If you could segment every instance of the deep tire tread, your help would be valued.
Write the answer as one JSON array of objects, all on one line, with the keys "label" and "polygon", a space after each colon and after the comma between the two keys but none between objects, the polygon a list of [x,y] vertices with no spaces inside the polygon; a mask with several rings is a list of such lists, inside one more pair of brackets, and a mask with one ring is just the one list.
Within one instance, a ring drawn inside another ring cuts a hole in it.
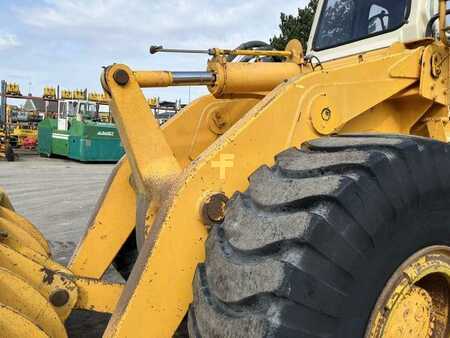
[{"label": "deep tire tread", "polygon": [[262,166],[249,178],[250,186],[246,192],[235,194],[229,203],[225,221],[212,229],[207,242],[207,260],[197,270],[194,285],[194,302],[190,312],[189,328],[191,337],[333,337],[339,320],[339,311],[349,293],[356,272],[375,248],[395,231],[389,224],[393,224],[403,210],[420,206],[423,200],[437,191],[449,189],[449,180],[442,168],[450,168],[450,158],[442,167],[436,163],[436,158],[443,158],[450,153],[449,145],[422,138],[384,135],[353,135],[319,139],[305,144],[301,150],[293,148],[279,154],[273,167]]}]

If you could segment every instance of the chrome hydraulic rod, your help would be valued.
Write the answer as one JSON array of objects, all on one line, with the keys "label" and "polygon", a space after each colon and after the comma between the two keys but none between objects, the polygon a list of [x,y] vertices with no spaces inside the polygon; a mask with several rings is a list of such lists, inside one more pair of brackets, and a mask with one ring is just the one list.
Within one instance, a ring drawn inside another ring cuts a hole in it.
[{"label": "chrome hydraulic rod", "polygon": [[165,87],[174,86],[205,86],[214,85],[216,81],[216,75],[212,72],[205,71],[191,72],[182,72],[160,71],[140,71],[136,72],[133,72],[139,84],[142,88]]},{"label": "chrome hydraulic rod", "polygon": [[185,86],[190,85],[188,86],[195,85],[212,85],[216,82],[216,77],[213,72],[201,71],[195,72],[172,72],[173,85]]}]

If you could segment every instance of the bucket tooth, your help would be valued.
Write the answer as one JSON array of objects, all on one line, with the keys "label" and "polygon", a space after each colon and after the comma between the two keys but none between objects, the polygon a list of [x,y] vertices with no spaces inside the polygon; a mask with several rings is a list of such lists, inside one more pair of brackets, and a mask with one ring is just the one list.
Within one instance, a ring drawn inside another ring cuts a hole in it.
[{"label": "bucket tooth", "polygon": [[49,257],[49,253],[47,252],[46,248],[42,246],[40,242],[34,238],[35,237],[30,236],[28,232],[11,221],[4,218],[0,218],[0,242],[20,252],[23,247],[28,248],[42,255]]},{"label": "bucket tooth", "polygon": [[67,338],[67,333],[64,323],[74,309],[89,310],[108,313],[113,313],[125,285],[118,283],[111,283],[96,279],[91,279],[74,275],[70,270],[52,259],[47,242],[36,228],[28,221],[14,212],[12,207],[6,207],[4,202],[6,197],[0,195],[0,337],[38,337]]},{"label": "bucket tooth", "polygon": [[36,229],[34,225],[25,218],[19,215],[9,208],[3,207],[0,204],[0,220],[3,219],[11,222],[15,224],[19,228],[25,231],[31,237],[35,240],[40,243],[40,245],[45,251],[47,256],[50,256],[51,251],[48,243],[41,233]]},{"label": "bucket tooth", "polygon": [[25,218],[15,213],[8,199],[0,189],[0,290],[0,335],[7,337],[39,337],[66,338],[67,334],[64,325],[65,321],[78,301],[78,288],[72,279],[73,275],[68,269],[52,260],[48,243],[38,230]]},{"label": "bucket tooth", "polygon": [[33,260],[0,243],[0,267],[4,268],[18,275],[27,281],[32,286],[40,292],[46,299],[50,300],[51,295],[58,290],[63,290],[67,295],[67,301],[62,305],[55,307],[56,312],[64,320],[67,318],[78,300],[78,289],[75,283],[71,281],[69,275],[53,269],[47,266],[38,263]]},{"label": "bucket tooth", "polygon": [[0,268],[0,287],[2,291],[0,294],[0,302],[1,306],[5,306],[13,310],[29,320],[43,331],[50,337],[57,338],[66,338],[67,334],[64,326],[62,320],[48,300],[37,290],[30,285],[22,278],[8,270]]},{"label": "bucket tooth", "polygon": [[13,338],[33,337],[34,338],[48,338],[51,337],[29,319],[22,315],[22,314],[7,306],[0,304],[0,331],[4,337]]}]

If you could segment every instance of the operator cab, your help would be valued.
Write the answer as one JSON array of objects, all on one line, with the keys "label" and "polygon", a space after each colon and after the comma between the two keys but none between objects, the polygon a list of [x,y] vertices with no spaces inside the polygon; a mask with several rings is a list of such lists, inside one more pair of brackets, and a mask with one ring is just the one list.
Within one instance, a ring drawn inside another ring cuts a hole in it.
[{"label": "operator cab", "polygon": [[431,17],[438,12],[438,0],[319,0],[318,8],[308,44],[308,53],[318,57],[321,61],[325,61],[387,47],[396,42],[404,42],[422,39],[426,37],[426,27]]}]

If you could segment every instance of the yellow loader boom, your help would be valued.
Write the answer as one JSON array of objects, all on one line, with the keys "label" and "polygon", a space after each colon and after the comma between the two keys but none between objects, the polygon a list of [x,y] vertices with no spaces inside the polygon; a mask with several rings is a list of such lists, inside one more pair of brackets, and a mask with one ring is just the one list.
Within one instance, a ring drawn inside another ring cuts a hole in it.
[{"label": "yellow loader boom", "polygon": [[[100,81],[111,102],[112,112],[127,153],[110,178],[84,236],[66,269],[52,262],[45,241],[27,221],[13,213],[8,203],[0,209],[0,229],[15,236],[0,246],[0,266],[5,276],[0,282],[5,287],[19,283],[31,296],[23,302],[0,298],[0,323],[11,336],[21,336],[14,328],[20,322],[32,336],[66,336],[62,324],[73,308],[113,313],[104,337],[172,337],[188,321],[190,337],[362,337],[447,337],[449,332],[450,226],[445,224],[450,212],[444,202],[450,200],[448,147],[449,131],[449,52],[445,19],[446,1],[439,1],[439,35],[426,36],[422,18],[436,14],[419,0],[320,1],[307,55],[298,41],[290,41],[285,51],[229,50],[183,51],[152,47],[151,52],[183,52],[206,53],[212,56],[205,72],[137,71],[119,63],[106,68]],[[151,113],[142,88],[206,84],[211,94],[198,99],[161,127]],[[102,282],[101,277],[112,263],[128,278],[125,285]],[[230,62],[228,56],[253,56],[257,62]],[[336,17],[340,23],[355,17],[360,20],[336,29]],[[46,308],[46,316],[38,315],[35,306]],[[284,62],[267,62],[267,57],[281,58]]]}]

